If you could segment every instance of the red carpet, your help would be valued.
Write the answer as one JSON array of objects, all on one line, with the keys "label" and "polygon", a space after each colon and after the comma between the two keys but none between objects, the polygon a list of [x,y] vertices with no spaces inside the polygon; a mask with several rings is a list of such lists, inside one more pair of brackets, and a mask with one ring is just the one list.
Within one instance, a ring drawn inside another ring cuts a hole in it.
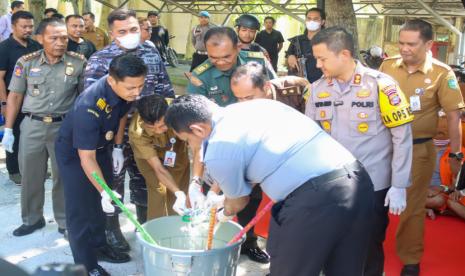
[{"label": "red carpet", "polygon": [[[457,218],[444,216],[439,216],[434,220],[426,219],[425,240],[425,250],[421,264],[421,276],[465,276],[465,221]],[[398,216],[390,216],[390,224],[387,230],[385,245],[385,276],[399,276],[402,264],[396,254],[395,245],[395,234],[397,226],[399,220]],[[268,234],[268,226],[270,215],[269,213],[254,227],[257,234],[266,238]],[[260,210],[269,200],[264,194],[264,200],[261,201]]]},{"label": "red carpet", "polygon": [[[435,220],[426,219],[425,238],[425,250],[421,264],[421,276],[465,276],[465,221],[457,218],[442,216],[438,216]],[[402,264],[396,254],[395,243],[395,233],[399,219],[395,216],[390,216],[390,224],[387,231],[385,246],[385,268],[386,276],[399,276]]]}]

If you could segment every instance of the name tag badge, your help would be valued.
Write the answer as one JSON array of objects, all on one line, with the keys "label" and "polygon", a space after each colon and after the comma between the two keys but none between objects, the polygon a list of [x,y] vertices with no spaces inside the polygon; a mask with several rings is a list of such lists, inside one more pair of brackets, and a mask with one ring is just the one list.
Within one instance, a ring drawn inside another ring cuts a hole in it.
[{"label": "name tag badge", "polygon": [[167,151],[165,154],[164,161],[164,165],[170,167],[174,167],[176,158],[176,153],[172,151]]},{"label": "name tag badge", "polygon": [[421,109],[421,107],[420,96],[416,95],[412,96],[410,96],[410,106],[412,111],[420,111]]}]

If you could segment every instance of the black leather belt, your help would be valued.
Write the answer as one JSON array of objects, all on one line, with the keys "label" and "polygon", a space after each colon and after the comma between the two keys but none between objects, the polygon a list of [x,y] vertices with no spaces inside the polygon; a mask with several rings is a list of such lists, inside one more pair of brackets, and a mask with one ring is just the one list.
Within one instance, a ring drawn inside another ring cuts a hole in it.
[{"label": "black leather belt", "polygon": [[34,120],[41,121],[45,123],[50,123],[59,122],[63,120],[65,116],[65,115],[60,116],[56,117],[48,116],[38,116],[30,113],[26,113],[24,114]]},{"label": "black leather belt", "polygon": [[433,138],[419,138],[417,139],[413,139],[413,144],[421,144],[426,142],[432,139]]},{"label": "black leather belt", "polygon": [[287,196],[286,199],[294,196],[300,189],[304,188],[304,186],[311,185],[315,186],[320,184],[324,184],[328,182],[337,178],[351,174],[355,171],[361,170],[364,166],[358,161],[354,161],[354,162],[344,165],[343,168],[334,170],[319,176],[310,179],[296,189]]}]

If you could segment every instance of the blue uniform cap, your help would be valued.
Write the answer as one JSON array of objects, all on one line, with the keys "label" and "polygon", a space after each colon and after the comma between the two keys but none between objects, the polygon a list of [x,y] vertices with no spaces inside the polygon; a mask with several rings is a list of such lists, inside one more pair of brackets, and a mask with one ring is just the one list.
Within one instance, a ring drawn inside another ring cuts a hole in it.
[{"label": "blue uniform cap", "polygon": [[209,19],[210,15],[209,12],[205,11],[202,11],[198,13],[199,17],[208,17]]}]

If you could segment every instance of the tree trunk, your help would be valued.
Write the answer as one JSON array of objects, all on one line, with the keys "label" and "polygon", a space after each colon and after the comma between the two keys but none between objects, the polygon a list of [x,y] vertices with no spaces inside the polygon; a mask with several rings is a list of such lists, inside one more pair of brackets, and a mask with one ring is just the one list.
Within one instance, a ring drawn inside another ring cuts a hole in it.
[{"label": "tree trunk", "polygon": [[83,0],[82,7],[82,13],[91,11],[91,1],[89,0]]},{"label": "tree trunk", "polygon": [[359,55],[358,37],[357,26],[357,22],[353,6],[352,0],[326,0],[325,3],[326,18],[326,22],[325,26],[329,27],[332,26],[340,26],[345,28],[352,34],[354,38],[355,49],[356,59]]},{"label": "tree trunk", "polygon": [[73,1],[69,1],[72,3],[73,11],[74,14],[80,14],[78,2],[78,0],[71,0]]},{"label": "tree trunk", "polygon": [[45,8],[45,1],[41,0],[28,0],[28,3],[29,11],[33,14],[34,20],[35,25],[37,26],[39,22],[43,19],[43,15]]},{"label": "tree trunk", "polygon": [[10,9],[9,6],[9,1],[5,0],[0,0],[0,16],[7,14]]}]

